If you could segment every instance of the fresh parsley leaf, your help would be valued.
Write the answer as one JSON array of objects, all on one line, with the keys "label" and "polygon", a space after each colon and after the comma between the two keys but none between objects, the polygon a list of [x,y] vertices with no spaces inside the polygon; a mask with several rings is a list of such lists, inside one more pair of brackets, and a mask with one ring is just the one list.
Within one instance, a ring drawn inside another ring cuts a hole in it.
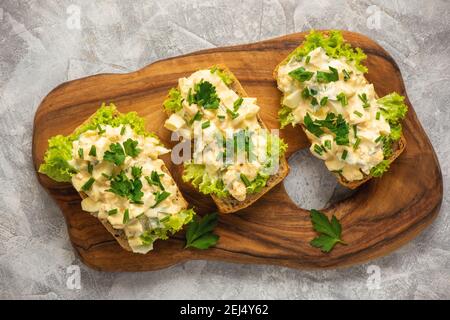
[{"label": "fresh parsley leaf", "polygon": [[78,154],[80,158],[80,159],[84,159],[84,149],[83,148],[79,148],[78,150]]},{"label": "fresh parsley leaf", "polygon": [[139,154],[142,150],[143,149],[137,148],[138,142],[139,141],[133,140],[130,138],[123,143],[125,152],[126,154],[127,155],[133,158],[139,155]]},{"label": "fresh parsley leaf", "polygon": [[317,98],[316,97],[312,97],[311,101],[311,105],[313,106],[317,106],[319,104]]},{"label": "fresh parsley leaf", "polygon": [[171,193],[165,191],[159,192],[161,191],[158,191],[154,193],[155,197],[155,204],[150,208],[154,208],[156,207],[163,201],[168,197],[169,197]]},{"label": "fresh parsley leaf", "polygon": [[197,84],[195,86],[195,92],[193,96],[193,100],[197,105],[202,107],[205,109],[218,109],[220,101],[215,88],[211,83],[207,81],[202,80]]},{"label": "fresh parsley leaf", "polygon": [[133,166],[132,168],[131,166],[131,172],[134,179],[137,179],[141,177],[142,173],[142,167]]},{"label": "fresh parsley leaf", "polygon": [[136,179],[132,181],[132,188],[128,196],[128,199],[129,197],[131,203],[139,204],[143,204],[142,199],[142,198],[144,195],[145,194],[141,191],[142,187],[142,183],[140,179]]},{"label": "fresh parsley leaf", "polygon": [[311,96],[308,87],[305,87],[302,91],[301,93],[302,97],[302,98],[306,100],[307,99]]},{"label": "fresh parsley leaf", "polygon": [[334,68],[330,66],[329,67],[330,72],[317,71],[317,76],[316,74],[317,81],[321,83],[325,83],[334,82],[339,80],[338,72],[337,69]]},{"label": "fresh parsley leaf", "polygon": [[188,225],[188,229],[186,233],[186,243],[185,248],[193,247],[199,249],[206,249],[212,246],[216,245],[217,241],[219,240],[219,236],[213,233],[213,231],[217,224],[218,218],[218,213],[212,213],[206,215],[200,219],[196,218]]},{"label": "fresh parsley leaf", "polygon": [[320,106],[324,106],[326,105],[328,101],[328,97],[323,97],[320,101]]},{"label": "fresh parsley leaf", "polygon": [[135,180],[130,180],[127,176],[123,170],[120,173],[112,178],[110,187],[107,191],[114,193],[120,196],[128,198],[130,202],[138,204],[142,204],[142,198],[144,194],[141,190],[142,188],[142,183],[139,178],[133,179]]},{"label": "fresh parsley leaf", "polygon": [[114,143],[110,145],[110,149],[104,153],[104,160],[107,161],[111,162],[117,165],[118,166],[122,164],[125,160],[125,154],[123,149],[120,143]]},{"label": "fresh parsley leaf", "polygon": [[337,218],[333,215],[330,222],[326,215],[319,211],[314,209],[310,211],[311,222],[312,220],[313,229],[320,234],[309,243],[314,247],[320,248],[324,252],[330,252],[337,243],[346,244],[341,238],[341,231],[342,233],[341,225]]},{"label": "fresh parsley leaf", "polygon": [[165,189],[163,185],[160,180],[160,177],[164,176],[162,175],[164,174],[158,174],[157,171],[152,171],[151,175],[150,177],[146,176],[145,178],[149,184],[149,185],[153,185],[158,186],[163,192]]},{"label": "fresh parsley leaf", "polygon": [[292,77],[292,78],[301,82],[304,82],[310,80],[314,74],[313,72],[308,71],[307,72],[305,68],[301,67],[298,68],[289,72],[288,75]]},{"label": "fresh parsley leaf", "polygon": [[97,156],[96,147],[95,145],[92,145],[89,152],[89,156],[97,157],[95,156]]},{"label": "fresh parsley leaf", "polygon": [[341,145],[349,145],[349,126],[341,114],[337,116],[333,113],[328,113],[324,120],[315,120],[314,124],[319,127],[324,127],[328,129],[335,134],[335,138],[336,144]]},{"label": "fresh parsley leaf", "polygon": [[92,186],[95,181],[95,180],[92,176],[81,188],[81,190],[86,191],[90,190]]}]

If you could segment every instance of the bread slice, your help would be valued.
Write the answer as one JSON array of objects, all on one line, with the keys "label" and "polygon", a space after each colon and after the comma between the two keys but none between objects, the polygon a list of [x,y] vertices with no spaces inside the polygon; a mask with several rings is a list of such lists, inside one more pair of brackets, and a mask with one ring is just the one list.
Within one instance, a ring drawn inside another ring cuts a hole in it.
[{"label": "bread slice", "polygon": [[[239,201],[231,196],[225,197],[218,197],[217,195],[211,194],[212,198],[216,204],[219,212],[224,214],[236,212],[249,206],[255,202],[261,197],[285,178],[289,172],[289,167],[286,159],[284,155],[281,155],[279,163],[279,168],[277,173],[270,176],[265,187],[258,193],[248,194],[244,201]],[[206,69],[210,69],[214,67],[228,75],[232,80],[230,87],[233,90],[239,95],[243,97],[248,97],[248,95],[236,77],[225,64],[217,64]],[[263,128],[268,129],[258,114],[257,118],[260,124]]]},{"label": "bread slice", "polygon": [[[98,219],[103,225],[109,233],[111,233],[122,248],[128,251],[133,252],[128,242],[128,240],[123,230],[119,229],[114,229],[110,223],[106,220]],[[184,198],[179,190],[177,188],[177,196],[182,202],[184,207],[187,208],[188,204]],[[92,115],[87,119],[78,127],[74,131],[76,131],[85,124],[90,122],[90,121],[94,115]],[[161,168],[164,172],[173,178],[165,165]],[[83,199],[87,198],[87,195],[82,191],[79,192],[79,196]],[[113,116],[116,117],[120,115],[119,111],[115,110]]]},{"label": "bread slice", "polygon": [[[344,176],[338,173],[333,173],[337,178],[340,184],[350,189],[355,189],[374,177],[371,175],[367,175],[363,173],[364,176],[362,180],[349,181],[344,178]],[[393,146],[393,152],[389,159],[386,159],[390,164],[403,152],[406,146],[406,140],[403,133],[401,137]],[[278,81],[278,71],[280,67],[288,63],[297,50],[302,47],[303,43],[295,49],[283,60],[277,65],[273,72],[273,76],[276,81]],[[301,125],[302,129],[306,134],[306,129],[304,125]],[[280,105],[284,99],[284,93],[281,98]],[[325,30],[323,33],[326,35],[329,33]]]}]

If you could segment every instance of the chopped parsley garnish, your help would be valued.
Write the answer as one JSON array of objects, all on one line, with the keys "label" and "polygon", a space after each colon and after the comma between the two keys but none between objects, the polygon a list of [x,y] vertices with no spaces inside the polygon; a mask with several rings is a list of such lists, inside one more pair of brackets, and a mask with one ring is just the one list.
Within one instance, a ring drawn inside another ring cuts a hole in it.
[{"label": "chopped parsley garnish", "polygon": [[358,98],[363,102],[363,108],[365,108],[365,109],[370,107],[370,102],[369,104],[368,99],[366,93],[361,93],[363,94],[358,94]]},{"label": "chopped parsley garnish", "polygon": [[328,101],[328,97],[323,97],[320,101],[320,106],[324,106],[326,105]]},{"label": "chopped parsley garnish", "polygon": [[168,197],[169,197],[171,193],[165,191],[159,192],[161,191],[156,191],[158,192],[153,193],[155,197],[155,204],[150,208],[154,208],[156,207],[163,201]]},{"label": "chopped parsley garnish", "polygon": [[353,71],[348,72],[348,71],[344,69],[342,70],[344,77],[344,81],[348,81],[350,79],[350,75],[352,72]]},{"label": "chopped parsley garnish", "polygon": [[301,94],[302,98],[306,100],[307,99],[311,96],[308,87],[306,87],[302,90]]},{"label": "chopped parsley garnish", "polygon": [[189,125],[191,125],[196,121],[200,121],[202,118],[202,114],[198,111],[194,116],[189,122]]},{"label": "chopped parsley garnish", "polygon": [[337,243],[346,244],[341,238],[342,228],[340,223],[337,218],[333,215],[330,221],[325,214],[317,210],[313,209],[310,212],[311,221],[313,226],[314,231],[320,234],[309,243],[314,247],[319,248],[325,253],[330,252]]},{"label": "chopped parsley garnish", "polygon": [[336,144],[341,145],[349,145],[349,126],[341,114],[337,116],[333,113],[328,113],[324,120],[317,120],[313,123],[321,127],[325,127],[335,134],[335,138]]},{"label": "chopped parsley garnish", "polygon": [[78,154],[80,158],[80,159],[84,159],[84,149],[83,148],[79,148],[78,150]]},{"label": "chopped parsley garnish", "polygon": [[251,184],[250,180],[247,177],[247,176],[241,173],[240,176],[240,177],[242,181],[246,187],[249,187]]},{"label": "chopped parsley garnish", "polygon": [[133,158],[139,155],[139,154],[142,150],[143,149],[137,148],[138,142],[139,141],[133,140],[129,138],[123,144],[126,155],[127,155]]},{"label": "chopped parsley garnish", "polygon": [[129,221],[129,209],[126,209],[124,212],[123,220],[123,224],[127,224]]},{"label": "chopped parsley garnish", "polygon": [[133,166],[132,168],[131,166],[131,172],[134,179],[137,179],[141,177],[142,173],[142,167]]},{"label": "chopped parsley garnish", "polygon": [[192,99],[194,103],[201,107],[205,109],[218,109],[220,101],[215,88],[211,83],[207,81],[202,80],[193,87],[195,92]]},{"label": "chopped parsley garnish", "polygon": [[319,104],[317,98],[313,97],[312,97],[311,101],[311,105],[313,106],[317,106]]},{"label": "chopped parsley garnish", "polygon": [[160,179],[165,174],[158,174],[158,172],[153,170],[150,177],[146,176],[145,178],[149,184],[150,185],[158,186],[160,189],[164,191],[165,189]]},{"label": "chopped parsley garnish", "polygon": [[118,213],[118,209],[113,209],[111,210],[110,210],[107,212],[109,216],[114,215]]},{"label": "chopped parsley garnish", "polygon": [[94,166],[89,162],[87,166],[87,170],[89,174],[92,174],[93,170],[93,168]]},{"label": "chopped parsley garnish", "polygon": [[292,78],[301,82],[304,82],[310,80],[314,74],[314,72],[306,71],[306,69],[302,67],[300,67],[296,69],[289,72],[288,75],[292,77]]},{"label": "chopped parsley garnish", "polygon": [[90,190],[92,186],[95,181],[95,180],[92,176],[81,188],[81,190],[86,191]]},{"label": "chopped parsley garnish", "polygon": [[319,125],[315,124],[308,112],[304,118],[304,124],[307,130],[313,134],[317,137],[320,137],[324,132],[320,127]]},{"label": "chopped parsley garnish", "polygon": [[141,190],[142,188],[142,183],[139,178],[131,180],[127,177],[124,171],[121,171],[118,175],[114,176],[111,180],[111,186],[107,191],[114,193],[120,196],[128,198],[130,202],[138,204],[142,204],[142,198],[144,194]]},{"label": "chopped parsley garnish", "polygon": [[97,157],[95,156],[97,156],[96,147],[95,145],[92,145],[89,152],[89,156]]},{"label": "chopped parsley garnish", "polygon": [[114,143],[110,145],[110,149],[104,153],[104,160],[107,161],[111,162],[117,165],[118,166],[122,164],[125,160],[125,153],[120,143]]},{"label": "chopped parsley garnish", "polygon": [[347,150],[344,150],[342,154],[341,159],[344,160],[347,158],[348,152]]},{"label": "chopped parsley garnish", "polygon": [[336,99],[340,102],[343,107],[344,107],[348,105],[348,101],[347,97],[344,92],[339,93],[336,97]]},{"label": "chopped parsley garnish", "polygon": [[209,127],[210,127],[210,121],[209,120],[204,122],[203,122],[201,127],[203,128],[201,129],[205,129]]},{"label": "chopped parsley garnish", "polygon": [[330,66],[329,67],[330,72],[317,71],[317,75],[316,77],[318,82],[322,83],[326,83],[338,81],[339,79],[338,70]]},{"label": "chopped parsley garnish", "polygon": [[358,111],[354,111],[354,114],[358,116],[358,117],[362,117],[364,115],[362,113]]},{"label": "chopped parsley garnish", "polygon": [[314,96],[318,93],[318,91],[312,88],[310,90],[310,94]]}]

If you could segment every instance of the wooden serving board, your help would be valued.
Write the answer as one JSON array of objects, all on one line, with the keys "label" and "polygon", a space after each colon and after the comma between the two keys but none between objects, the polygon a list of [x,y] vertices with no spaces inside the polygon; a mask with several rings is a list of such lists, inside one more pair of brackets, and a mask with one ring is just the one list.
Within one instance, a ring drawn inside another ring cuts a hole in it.
[{"label": "wooden serving board", "polygon": [[[69,184],[56,183],[44,175],[38,174],[40,183],[58,203],[66,219],[70,238],[82,261],[92,268],[108,271],[139,271],[160,269],[188,260],[220,260],[239,263],[272,264],[296,268],[333,268],[360,263],[388,254],[413,238],[428,226],[438,214],[443,194],[442,176],[437,158],[430,142],[418,120],[410,102],[406,99],[409,111],[403,127],[407,143],[406,151],[392,164],[390,171],[380,179],[373,179],[358,190],[352,197],[323,210],[329,215],[334,214],[342,221],[343,239],[348,245],[338,245],[331,253],[325,254],[308,244],[316,235],[312,228],[308,211],[297,207],[290,199],[281,183],[249,208],[234,214],[222,215],[216,231],[221,239],[216,247],[206,250],[184,249],[184,233],[179,233],[168,241],[156,241],[154,251],[146,255],[134,254],[123,250],[97,219],[82,211],[78,194]],[[169,131],[162,127],[166,117],[162,109],[162,103],[169,88],[176,86],[178,78],[217,63],[225,63],[238,78],[249,95],[258,98],[262,118],[270,128],[278,128],[277,115],[280,98],[272,73],[276,65],[303,40],[306,33],[297,33],[258,43],[206,50],[156,62],[138,71],[127,74],[102,74],[64,83],[53,90],[42,102],[35,115],[33,139],[33,159],[36,170],[42,162],[48,139],[55,134],[68,134],[94,112],[102,102],[114,102],[121,112],[136,111],[147,120],[147,129],[156,133],[166,145],[171,146]],[[395,90],[406,97],[404,84],[398,67],[390,55],[375,42],[360,34],[344,31],[344,36],[353,46],[361,47],[368,56],[366,63],[369,69],[368,80],[373,83],[380,97]],[[173,165],[168,156],[164,159],[186,198],[200,214],[215,211],[215,205],[209,197],[201,195],[181,181],[181,167]],[[309,145],[300,128],[280,130],[282,136],[289,145],[288,156]]]}]

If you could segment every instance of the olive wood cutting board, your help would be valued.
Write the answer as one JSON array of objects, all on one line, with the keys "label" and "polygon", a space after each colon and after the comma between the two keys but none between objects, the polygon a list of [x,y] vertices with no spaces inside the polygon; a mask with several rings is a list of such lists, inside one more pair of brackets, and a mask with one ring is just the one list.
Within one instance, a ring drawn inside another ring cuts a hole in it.
[{"label": "olive wood cutting board", "polygon": [[[181,231],[169,240],[156,242],[154,250],[146,255],[136,254],[123,250],[97,219],[81,210],[79,195],[70,184],[54,182],[45,175],[38,174],[39,182],[57,202],[65,217],[71,242],[83,262],[96,269],[107,271],[140,271],[161,269],[188,260],[218,260],[239,263],[268,264],[299,268],[332,268],[357,264],[388,254],[412,239],[428,226],[438,214],[443,194],[442,176],[435,152],[410,103],[406,97],[409,112],[404,123],[404,132],[407,142],[406,150],[391,166],[390,170],[380,179],[373,179],[361,187],[351,197],[322,210],[329,216],[335,214],[342,224],[342,238],[348,245],[337,245],[328,255],[308,244],[316,235],[312,228],[308,211],[297,207],[292,201],[281,183],[249,207],[233,214],[222,215],[215,232],[221,237],[216,247],[206,250],[184,249],[184,235]],[[47,140],[53,135],[70,133],[96,110],[102,102],[114,102],[121,112],[137,111],[147,121],[147,129],[156,133],[168,147],[175,145],[170,140],[170,132],[162,127],[166,117],[161,106],[169,88],[176,86],[178,78],[188,75],[197,70],[218,63],[226,64],[237,77],[249,95],[258,98],[262,118],[269,128],[278,128],[277,114],[280,98],[272,73],[276,65],[301,43],[307,33],[297,33],[261,42],[201,51],[156,62],[138,71],[126,74],[101,74],[63,83],[48,94],[37,110],[34,121],[32,153],[35,169],[37,170],[47,148]],[[355,47],[361,47],[368,57],[365,63],[369,70],[366,78],[374,84],[379,97],[394,91],[406,96],[405,87],[398,66],[390,55],[374,41],[360,34],[343,31],[345,39]],[[181,181],[182,166],[171,164],[170,156],[164,156],[164,160],[188,202],[201,214],[215,211],[216,207],[210,197],[202,195]],[[289,145],[287,156],[310,145],[298,126],[281,130],[281,135]]]}]

